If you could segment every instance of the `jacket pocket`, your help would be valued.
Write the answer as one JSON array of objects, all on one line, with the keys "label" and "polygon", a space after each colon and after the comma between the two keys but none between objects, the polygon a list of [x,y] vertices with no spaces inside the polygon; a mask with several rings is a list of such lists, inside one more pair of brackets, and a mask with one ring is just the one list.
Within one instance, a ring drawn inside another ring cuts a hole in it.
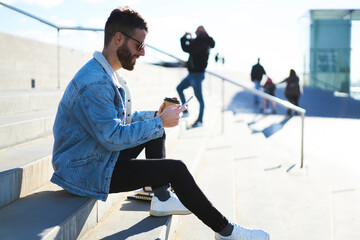
[{"label": "jacket pocket", "polygon": [[69,162],[69,166],[70,168],[74,168],[84,166],[101,160],[100,156],[94,156],[86,159],[74,160],[73,160]]}]

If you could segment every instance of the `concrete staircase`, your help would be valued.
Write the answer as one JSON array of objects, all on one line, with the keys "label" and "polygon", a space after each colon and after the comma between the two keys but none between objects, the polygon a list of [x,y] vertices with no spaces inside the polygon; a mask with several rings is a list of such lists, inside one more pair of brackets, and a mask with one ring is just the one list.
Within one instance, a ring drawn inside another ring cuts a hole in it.
[{"label": "concrete staircase", "polygon": [[1,93],[0,110],[1,114],[0,121],[0,171],[0,239],[74,239],[84,231],[95,224],[108,210],[121,196],[113,196],[105,204],[86,198],[82,198],[72,195],[53,184],[49,180],[53,171],[51,163],[51,157],[53,141],[52,127],[58,103],[62,95],[62,90],[33,90],[31,91],[5,91]]},{"label": "concrete staircase", "polygon": [[[190,117],[183,119],[178,127],[167,130],[167,156],[185,161],[203,190],[216,207],[231,221],[247,227],[260,228],[269,231],[272,239],[356,240],[360,238],[358,230],[360,210],[358,202],[360,198],[360,180],[357,173],[360,165],[357,160],[356,144],[344,140],[356,133],[360,122],[356,119],[306,118],[305,168],[299,169],[300,151],[300,118],[285,119],[280,115],[260,115],[253,113],[233,115],[227,111],[222,119],[220,112],[219,80],[206,79],[204,88],[206,103],[204,127],[193,129],[187,128],[194,120],[198,106],[195,100],[189,105]],[[156,218],[149,216],[150,203],[126,199],[130,193],[111,194],[106,202],[75,196],[48,182],[52,174],[51,155],[53,141],[52,126],[58,102],[63,90],[40,90],[2,91],[0,95],[0,239],[62,239],[66,240],[121,239],[174,239],[178,240],[213,239],[213,232],[193,215]],[[155,66],[139,65],[136,71],[124,74],[133,93],[135,110],[157,109],[164,97],[178,96],[174,88],[187,71],[176,69],[165,69]],[[332,129],[333,138],[328,139],[326,133],[318,129]],[[235,88],[230,88],[226,94],[230,99]],[[336,130],[332,126],[342,126],[342,130]],[[224,133],[221,124],[224,119]],[[187,96],[193,93],[188,89]]]},{"label": "concrete staircase", "polygon": [[[197,172],[194,173],[198,184],[211,202],[224,215],[225,215],[230,222],[235,222],[236,204],[235,180],[234,155],[234,131],[233,117],[231,112],[226,112],[224,118],[225,122],[224,131],[222,131],[222,125],[221,116],[219,116],[215,126],[211,131],[209,141],[202,156],[202,160]],[[176,229],[176,233],[174,239],[181,240],[190,239],[188,240],[199,239],[214,239],[214,232],[197,218],[195,215],[191,214],[192,215],[178,216],[179,220],[179,224]]]},{"label": "concrete staircase", "polygon": [[[118,212],[122,215],[119,222],[129,224],[134,228],[143,222],[144,214],[148,217],[148,211],[141,211],[146,203],[126,200],[126,196],[132,193],[111,194],[107,201],[103,202],[73,195],[53,184],[49,180],[53,172],[51,164],[51,155],[53,142],[52,127],[58,103],[62,95],[63,90],[15,90],[2,91],[0,95],[0,220],[0,239],[90,239],[96,235],[96,226],[100,224],[110,225],[106,221],[113,214]],[[175,86],[185,73],[184,69],[165,69],[155,66],[140,64],[138,71],[126,77],[133,93],[134,100],[134,109],[140,110],[147,109],[158,109],[164,97],[177,96]],[[183,119],[178,127],[167,130],[168,156],[182,158],[180,154],[175,153],[180,149],[188,153],[184,159],[191,168],[195,169],[201,156],[211,128],[215,121],[220,109],[216,102],[212,104],[213,98],[209,96],[209,103],[215,107],[207,109],[206,120],[207,122],[203,128],[187,130],[187,126],[191,124],[196,114],[187,119]],[[170,234],[167,229],[173,221],[171,217],[159,219],[147,217],[145,227],[152,229],[137,239],[150,239],[154,236],[158,236],[162,239],[169,238]],[[194,100],[189,112],[196,112],[197,104]],[[162,224],[158,231],[154,230],[151,226],[159,224],[159,220]],[[129,233],[125,225],[115,229]],[[149,76],[146,80],[139,76]],[[117,211],[117,206],[121,206],[121,211]],[[192,94],[189,90],[186,94]]]}]

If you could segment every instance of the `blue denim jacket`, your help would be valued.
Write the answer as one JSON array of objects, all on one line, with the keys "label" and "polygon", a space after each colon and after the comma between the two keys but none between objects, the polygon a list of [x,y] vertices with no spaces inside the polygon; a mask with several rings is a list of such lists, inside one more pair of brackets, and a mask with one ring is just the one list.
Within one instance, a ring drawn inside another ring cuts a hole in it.
[{"label": "blue denim jacket", "polygon": [[131,124],[125,125],[126,108],[124,104],[125,98],[124,89],[117,87],[99,62],[94,58],[84,65],[68,85],[59,104],[53,129],[54,139],[53,156],[52,160],[54,171],[51,181],[63,188],[77,195],[86,196],[104,201],[106,200],[109,192],[110,182],[114,167],[119,155],[119,151],[136,146],[148,141],[162,136],[164,131],[161,119],[154,116],[154,111],[133,112]]}]

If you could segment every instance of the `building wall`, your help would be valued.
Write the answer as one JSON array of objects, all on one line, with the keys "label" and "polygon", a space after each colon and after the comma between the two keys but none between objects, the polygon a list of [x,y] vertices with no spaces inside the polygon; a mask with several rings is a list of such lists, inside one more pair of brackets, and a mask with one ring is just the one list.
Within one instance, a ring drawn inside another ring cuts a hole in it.
[{"label": "building wall", "polygon": [[312,19],[311,25],[310,54],[310,61],[311,85],[316,87],[343,92],[349,93],[350,79],[350,65],[351,21],[342,19],[328,19],[316,20]]},{"label": "building wall", "polygon": [[[58,46],[3,33],[0,33],[0,90],[22,89],[26,90],[32,88],[32,80],[35,80],[35,88],[40,89],[51,89],[58,88]],[[60,77],[60,88],[64,88],[81,66],[85,64],[91,57],[93,53],[89,53],[72,49],[60,47],[59,49]]]}]

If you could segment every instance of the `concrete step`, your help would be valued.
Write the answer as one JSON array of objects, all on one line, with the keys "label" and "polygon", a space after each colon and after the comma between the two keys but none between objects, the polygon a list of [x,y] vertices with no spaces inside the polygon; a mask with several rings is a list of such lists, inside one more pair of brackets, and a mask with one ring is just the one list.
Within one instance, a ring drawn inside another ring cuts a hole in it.
[{"label": "concrete step", "polygon": [[52,135],[42,138],[9,148],[0,151],[0,208],[1,208],[14,201],[29,194],[35,190],[48,182],[53,172],[53,169],[51,163],[51,159],[53,140]]},{"label": "concrete step", "polygon": [[[234,222],[235,220],[235,197],[234,164],[233,137],[234,133],[233,128],[233,118],[232,113],[226,111],[225,118],[225,126],[224,133],[221,132],[221,122],[218,118],[217,123],[212,132],[200,165],[196,175],[196,180],[203,191],[208,198],[218,210],[227,217],[229,221]],[[174,239],[179,240],[212,239],[214,239],[214,232],[194,215],[178,216],[180,224],[176,228],[176,233]]]},{"label": "concrete step", "polygon": [[49,240],[54,239],[64,240],[77,239],[84,233],[96,225],[107,213],[111,207],[125,197],[121,194],[112,194],[106,202],[96,201],[92,199],[73,195],[53,184],[49,183],[26,197],[20,199],[8,206],[0,210],[0,239],[8,240],[39,239]]},{"label": "concrete step", "polygon": [[63,93],[63,90],[56,89],[50,90],[37,90],[16,90],[0,91],[0,117],[5,116],[13,114],[23,113],[35,111],[41,111],[50,109],[54,109],[56,110]]},{"label": "concrete step", "polygon": [[[360,123],[358,119],[323,118],[307,117],[305,121],[305,138],[304,169],[299,169],[299,155],[300,129],[301,123],[299,117],[293,117],[281,129],[266,140],[267,144],[262,147],[263,155],[265,172],[267,181],[279,207],[279,213],[286,227],[293,235],[291,239],[331,239],[335,240],[348,239],[360,239],[360,233],[357,229],[360,224],[360,218],[356,217],[360,214],[359,202],[360,196],[360,179],[359,175],[360,165],[358,159],[358,151],[357,142],[350,140],[356,138]],[[274,118],[274,122],[280,122],[280,118]],[[326,133],[331,132],[331,137]]]},{"label": "concrete step", "polygon": [[235,159],[234,157],[236,176],[236,219],[237,223],[244,227],[262,229],[268,231],[272,239],[291,239],[291,235],[286,230],[280,215],[277,203],[272,193],[265,175],[266,171],[263,165],[263,156],[261,155],[262,149],[266,143],[261,135],[253,131],[248,124],[252,125],[253,118],[250,122],[236,116],[235,118],[234,131],[237,134],[234,140],[235,152]]},{"label": "concrete step", "polygon": [[52,133],[52,129],[55,118],[56,110],[54,109],[50,109],[52,110],[34,111],[25,113],[15,114],[8,115],[0,117],[0,150],[9,147],[39,138],[53,134]]},{"label": "concrete step", "polygon": [[[126,200],[118,205],[109,215],[106,219],[95,227],[93,231],[81,238],[89,240],[98,239],[151,239],[172,239],[178,220],[177,216],[155,218],[149,216],[150,202],[131,200]],[[167,153],[168,158],[180,159],[184,161],[192,172],[194,173],[198,167],[210,133],[214,126],[217,120],[216,116],[219,111],[219,106],[208,110],[204,119],[204,127],[193,129],[186,129],[186,122],[180,130],[179,135],[175,144]]]},{"label": "concrete step", "polygon": [[252,227],[264,228],[269,231],[272,238],[297,240],[304,239],[334,239],[333,213],[334,209],[331,196],[331,182],[332,176],[323,165],[315,161],[305,164],[304,168],[299,168],[300,152],[300,119],[295,117],[286,120],[284,116],[266,116],[250,114],[245,114],[240,117],[250,136],[246,136],[242,144],[244,156],[239,157],[238,176],[243,189],[238,189],[241,201],[248,200],[239,211],[239,222],[243,222]]},{"label": "concrete step", "polygon": [[359,217],[360,215],[360,177],[358,173],[354,173],[349,171],[345,169],[337,168],[327,169],[325,168],[329,176],[330,180],[329,182],[332,186],[330,194],[333,211],[333,225],[334,235],[333,239],[336,240],[346,239],[353,240],[360,239],[360,232],[358,228],[360,221]]}]

